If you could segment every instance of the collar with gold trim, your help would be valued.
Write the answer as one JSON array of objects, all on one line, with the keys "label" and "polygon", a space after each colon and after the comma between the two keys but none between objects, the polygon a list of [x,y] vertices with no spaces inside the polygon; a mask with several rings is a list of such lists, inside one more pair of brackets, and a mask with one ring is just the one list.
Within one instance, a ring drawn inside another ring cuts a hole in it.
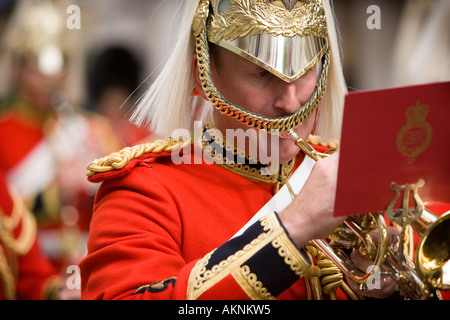
[{"label": "collar with gold trim", "polygon": [[295,163],[295,159],[283,164],[273,167],[270,163],[265,164],[250,155],[220,134],[214,123],[212,116],[207,122],[203,131],[202,146],[203,153],[207,158],[215,163],[252,181],[281,185],[285,183],[290,175],[293,171]]}]

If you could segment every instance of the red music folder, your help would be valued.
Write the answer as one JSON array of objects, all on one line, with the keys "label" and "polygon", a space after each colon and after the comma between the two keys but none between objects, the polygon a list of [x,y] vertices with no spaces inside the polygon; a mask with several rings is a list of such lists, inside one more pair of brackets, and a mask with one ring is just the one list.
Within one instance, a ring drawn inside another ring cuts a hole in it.
[{"label": "red music folder", "polygon": [[[350,93],[346,95],[340,149],[336,198],[335,203],[335,216],[344,216],[385,211],[396,194],[390,188],[391,182],[401,186],[416,184],[421,178],[425,184],[416,190],[425,205],[438,205],[442,203],[450,203],[450,81],[429,84]],[[401,208],[402,193],[394,208]],[[409,205],[414,207],[413,195],[409,194]]]}]

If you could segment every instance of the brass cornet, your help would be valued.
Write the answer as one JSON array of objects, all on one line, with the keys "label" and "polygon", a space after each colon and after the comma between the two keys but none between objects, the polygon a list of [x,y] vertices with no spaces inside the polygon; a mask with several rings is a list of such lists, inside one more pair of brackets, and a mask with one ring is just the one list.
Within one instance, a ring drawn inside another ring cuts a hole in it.
[{"label": "brass cornet", "polygon": [[[369,289],[379,275],[381,269],[385,263],[388,247],[387,227],[383,215],[378,214],[368,214],[350,217],[338,228],[329,236],[331,243],[322,239],[311,240],[342,272],[348,279],[352,280],[358,290],[363,291]],[[374,260],[373,267],[365,273],[357,268],[349,257],[349,250],[358,250],[363,256]],[[379,239],[377,245],[370,234],[373,230],[378,230]]]},{"label": "brass cornet", "polygon": [[[314,244],[319,247],[336,266],[342,271],[344,275],[355,283],[358,290],[363,291],[373,287],[377,277],[382,275],[391,277],[397,284],[403,296],[413,300],[424,300],[430,298],[430,289],[450,290],[450,211],[440,217],[425,208],[420,218],[410,224],[421,238],[416,253],[415,265],[400,249],[401,245],[394,246],[387,235],[383,214],[367,214],[350,218],[330,236],[331,244],[324,240],[313,240]],[[366,257],[374,259],[373,267],[366,274],[355,267],[344,249],[358,250]],[[379,230],[379,240],[375,244],[369,233],[374,230]],[[397,240],[397,244],[402,242]]]},{"label": "brass cornet", "polygon": [[[349,217],[345,222],[330,235],[331,243],[325,240],[318,239],[312,241],[342,272],[345,276],[356,284],[356,289],[362,291],[372,288],[381,275],[391,277],[396,283],[402,295],[413,300],[423,300],[431,297],[430,289],[450,290],[450,210],[440,217],[425,208],[418,194],[418,189],[424,185],[424,180],[419,180],[416,184],[403,186],[391,185],[391,190],[395,191],[395,195],[386,211],[387,218],[392,222],[400,226],[401,234],[396,236],[398,240],[388,238],[387,229],[383,213],[372,213]],[[415,264],[403,251],[403,244],[405,237],[405,228],[409,224],[421,238],[416,253]],[[357,250],[364,256],[373,260],[373,266],[365,272],[358,269],[348,256],[348,250]],[[292,131],[288,135],[306,155],[317,161],[328,155],[318,153]],[[393,208],[400,192],[404,192],[402,210]],[[409,199],[406,195],[412,190],[416,204],[416,208],[407,208]],[[378,241],[374,241],[370,233],[378,229]]]},{"label": "brass cornet", "polygon": [[425,208],[420,218],[410,224],[416,232],[421,238],[417,249],[416,260],[417,271],[424,282],[432,288],[444,290],[450,290],[450,211],[438,216]]}]

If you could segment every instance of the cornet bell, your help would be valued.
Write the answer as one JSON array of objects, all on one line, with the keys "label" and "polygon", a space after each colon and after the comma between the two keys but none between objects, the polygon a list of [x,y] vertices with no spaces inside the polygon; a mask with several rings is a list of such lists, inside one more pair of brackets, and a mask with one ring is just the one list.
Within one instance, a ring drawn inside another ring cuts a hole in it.
[{"label": "cornet bell", "polygon": [[450,290],[450,210],[440,217],[425,209],[419,222],[423,225],[429,224],[428,228],[423,232],[414,223],[412,225],[415,230],[422,238],[417,248],[416,259],[417,270],[421,277],[430,287],[443,290]]}]

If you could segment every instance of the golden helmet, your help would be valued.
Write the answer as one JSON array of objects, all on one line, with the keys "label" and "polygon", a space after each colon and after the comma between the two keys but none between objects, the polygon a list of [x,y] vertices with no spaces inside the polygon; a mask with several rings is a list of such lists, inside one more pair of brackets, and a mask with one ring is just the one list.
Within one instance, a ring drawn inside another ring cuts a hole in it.
[{"label": "golden helmet", "polygon": [[[327,25],[324,7],[321,0],[298,1],[262,0],[201,0],[198,7],[192,26],[197,45],[196,46],[199,68],[206,71],[200,77],[206,94],[221,113],[233,117],[247,126],[271,132],[276,131],[281,134],[286,134],[302,123],[317,107],[325,91],[329,62],[329,51]],[[319,67],[320,75],[316,89],[308,102],[292,115],[274,119],[255,114],[229,102],[217,90],[212,82],[209,67],[208,43],[213,43],[231,51],[256,64],[283,80],[289,83],[296,81],[307,71],[320,62]]]},{"label": "golden helmet", "polygon": [[12,18],[8,29],[5,36],[3,45],[15,55],[34,60],[40,71],[44,74],[52,75],[61,71],[65,63],[65,59],[70,51],[70,39],[66,23],[66,11],[60,2],[52,0],[35,1],[31,0],[25,0],[18,3],[15,14]]}]

